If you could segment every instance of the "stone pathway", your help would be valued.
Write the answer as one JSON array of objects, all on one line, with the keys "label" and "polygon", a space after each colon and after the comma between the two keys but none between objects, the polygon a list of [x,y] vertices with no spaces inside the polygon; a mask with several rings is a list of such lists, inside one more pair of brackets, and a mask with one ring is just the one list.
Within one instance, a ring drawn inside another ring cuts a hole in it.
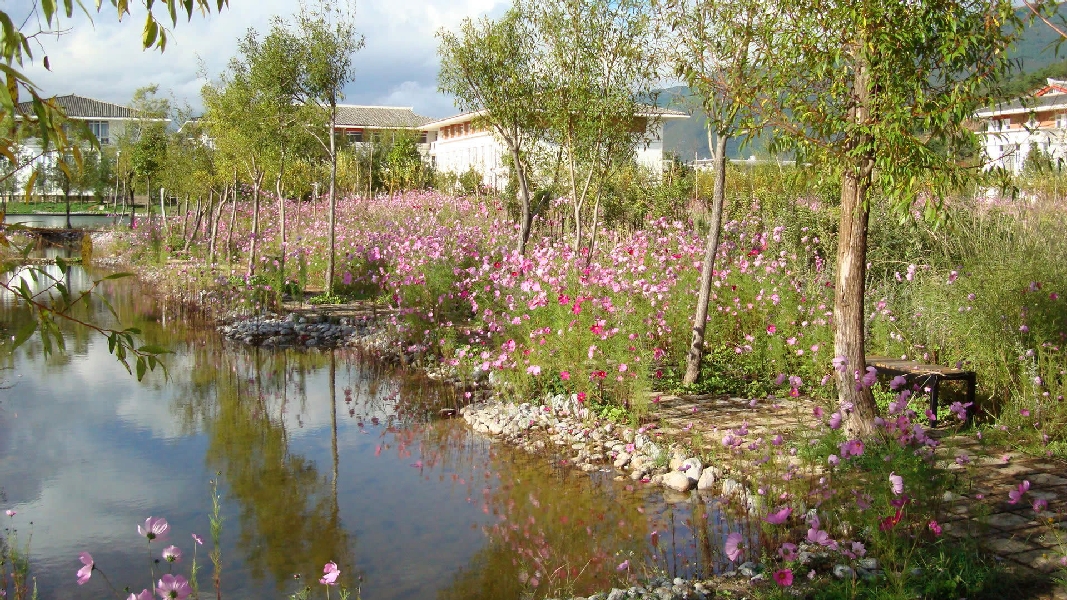
[{"label": "stone pathway", "polygon": [[[985,444],[971,436],[956,435],[950,429],[934,430],[930,435],[941,438],[939,456],[951,473],[956,473],[964,495],[947,494],[943,530],[948,536],[977,539],[980,547],[1004,562],[1015,573],[1024,578],[1048,580],[1050,576],[1065,568],[1060,560],[1067,552],[1067,463],[1049,457],[1035,457]],[[816,421],[812,412],[817,403],[807,398],[762,400],[753,405],[747,399],[721,396],[678,396],[654,395],[650,414],[659,424],[658,431],[669,437],[686,439],[706,449],[719,444],[726,433],[743,425],[756,435],[772,435],[814,425]],[[1067,600],[1067,588],[1021,593],[1020,597],[1054,600]],[[1009,504],[1009,494],[1024,481],[1030,481],[1030,489],[1017,504]],[[1033,503],[1040,498],[1048,503],[1047,509],[1036,514]]]}]

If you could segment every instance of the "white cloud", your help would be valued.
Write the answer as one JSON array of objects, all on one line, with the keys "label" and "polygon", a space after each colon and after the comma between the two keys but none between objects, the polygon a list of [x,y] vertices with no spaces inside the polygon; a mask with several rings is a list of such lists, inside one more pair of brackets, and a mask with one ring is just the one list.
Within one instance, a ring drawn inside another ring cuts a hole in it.
[{"label": "white cloud", "polygon": [[[140,50],[144,6],[138,7],[120,23],[108,4],[91,22],[81,14],[64,23],[71,31],[60,37],[51,36],[40,39],[53,70],[46,72],[41,63],[41,49],[35,49],[36,62],[25,70],[47,95],[72,93],[118,103],[127,103],[137,88],[155,82],[164,94],[173,96],[179,106],[187,103],[198,111],[201,105],[199,94],[203,82],[198,76],[201,62],[209,76],[216,77],[236,53],[237,41],[250,27],[264,34],[273,15],[289,18],[299,5],[292,0],[230,0],[230,7],[207,17],[196,15],[191,22],[180,21],[171,31],[165,53]],[[365,37],[366,45],[354,58],[357,80],[346,89],[346,102],[360,104],[393,104],[413,107],[417,113],[439,118],[456,112],[450,99],[435,92],[438,66],[436,31],[442,27],[454,30],[463,18],[501,14],[508,4],[499,0],[395,0],[358,3],[357,7],[357,28]],[[32,0],[16,0],[4,8],[17,23],[22,21]]]}]

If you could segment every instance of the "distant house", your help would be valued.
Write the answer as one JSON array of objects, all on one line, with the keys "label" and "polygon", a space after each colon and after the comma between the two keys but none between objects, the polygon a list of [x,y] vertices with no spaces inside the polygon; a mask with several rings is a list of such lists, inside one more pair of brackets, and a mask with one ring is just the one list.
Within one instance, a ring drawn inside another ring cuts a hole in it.
[{"label": "distant house", "polygon": [[1036,148],[1048,155],[1056,165],[1067,161],[1067,81],[1049,78],[1046,85],[1033,93],[1031,97],[1021,98],[979,111],[975,114],[981,125],[978,133],[983,137],[987,168],[1000,167],[1017,174],[1021,171],[1032,148]]},{"label": "distant house", "polygon": [[[505,143],[496,136],[492,130],[477,126],[475,121],[485,112],[469,112],[424,124],[421,128],[429,145],[428,150],[429,157],[439,171],[461,174],[473,168],[482,175],[484,185],[498,189],[503,188],[507,182],[509,165],[511,160]],[[635,115],[632,125],[637,131],[645,131],[648,144],[638,148],[635,155],[636,163],[655,169],[661,169],[663,162],[663,121],[688,118],[687,114],[673,110],[650,106],[644,111]]]},{"label": "distant house", "polygon": [[[125,131],[128,123],[140,119],[136,111],[125,106],[71,94],[52,98],[55,104],[63,110],[68,119],[84,122],[103,148],[113,146]],[[22,188],[34,171],[44,169],[55,164],[55,155],[36,156],[41,152],[40,141],[32,138],[24,142],[19,154],[28,160],[33,157],[31,165],[25,167],[16,174],[17,189]],[[19,104],[19,112],[25,115],[33,115],[32,102],[23,102]],[[54,186],[45,185],[43,191],[47,194],[60,193]],[[170,119],[161,119],[169,124]]]},{"label": "distant house", "polygon": [[411,107],[368,106],[338,104],[335,130],[342,133],[348,142],[352,144],[377,141],[384,132],[395,130],[413,130],[419,133],[418,143],[423,144],[427,143],[425,125],[431,122],[431,118],[416,114]]},{"label": "distant house", "polygon": [[[62,109],[69,119],[84,121],[90,130],[103,146],[114,144],[124,131],[127,122],[138,119],[136,112],[128,107],[71,94],[72,95],[58,96],[53,99],[56,105]],[[19,103],[19,111],[25,114],[32,114],[32,104],[28,102]]]}]

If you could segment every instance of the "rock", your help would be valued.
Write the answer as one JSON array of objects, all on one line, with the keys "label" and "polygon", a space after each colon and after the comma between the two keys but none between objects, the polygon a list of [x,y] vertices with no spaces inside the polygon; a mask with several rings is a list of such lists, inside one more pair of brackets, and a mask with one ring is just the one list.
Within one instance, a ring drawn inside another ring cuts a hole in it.
[{"label": "rock", "polygon": [[877,559],[872,557],[866,557],[868,558],[863,558],[858,561],[858,565],[862,568],[866,569],[870,571],[875,571],[879,569],[879,564]]},{"label": "rock", "polygon": [[839,579],[850,579],[855,576],[855,572],[852,568],[847,565],[842,564],[838,564],[833,567],[832,571],[834,576]]},{"label": "rock", "polygon": [[608,594],[606,600],[626,600],[627,596],[626,590],[619,589],[614,587]]},{"label": "rock", "polygon": [[763,567],[759,564],[749,561],[747,561],[738,567],[738,571],[742,576],[750,578],[754,577],[763,572]]},{"label": "rock", "polygon": [[736,495],[743,490],[742,486],[738,482],[731,478],[723,480],[722,487],[722,497],[727,498]]},{"label": "rock", "polygon": [[680,467],[695,483],[698,482],[702,474],[703,469],[703,465],[699,458],[689,458],[683,461]]},{"label": "rock", "polygon": [[613,466],[618,469],[622,468],[629,464],[631,460],[631,455],[625,452],[620,452],[616,457]]},{"label": "rock", "polygon": [[714,469],[709,468],[702,471],[702,472],[697,482],[697,490],[712,490],[716,480]]},{"label": "rock", "polygon": [[662,476],[663,486],[682,492],[689,491],[693,486],[695,482],[686,473],[679,471],[672,471]]}]

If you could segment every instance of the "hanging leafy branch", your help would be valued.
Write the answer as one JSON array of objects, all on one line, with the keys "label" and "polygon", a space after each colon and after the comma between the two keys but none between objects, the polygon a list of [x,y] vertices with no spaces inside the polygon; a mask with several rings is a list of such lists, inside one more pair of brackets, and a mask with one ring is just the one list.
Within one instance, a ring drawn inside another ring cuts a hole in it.
[{"label": "hanging leafy branch", "polygon": [[[26,62],[34,60],[34,46],[40,50],[42,64],[47,69],[51,68],[49,59],[37,37],[67,33],[63,21],[72,18],[75,6],[92,21],[91,11],[82,0],[43,0],[34,3],[18,28],[6,10],[0,10],[0,76],[5,84],[0,92],[0,154],[12,166],[0,176],[0,184],[36,162],[20,156],[19,145],[29,137],[39,141],[38,156],[57,153],[57,168],[70,180],[82,167],[83,138],[89,140],[89,148],[99,148],[99,143],[83,123],[69,119],[55,101],[41,97],[39,87],[23,73]],[[160,357],[169,351],[153,345],[138,345],[136,337],[141,334],[137,328],[111,329],[80,319],[71,312],[76,305],[87,301],[102,281],[125,277],[129,274],[114,274],[94,282],[89,289],[75,293],[62,281],[36,266],[27,266],[23,272],[34,284],[44,281],[43,289],[32,291],[24,276],[12,282],[0,282],[0,286],[31,309],[36,316],[15,334],[14,347],[21,345],[36,332],[40,333],[45,353],[64,349],[63,336],[58,323],[64,321],[90,329],[104,336],[108,341],[109,350],[127,370],[142,379],[147,372],[159,367],[166,371]],[[140,0],[146,16],[142,38],[142,48],[165,50],[169,32],[165,23],[176,27],[180,13],[191,21],[194,9],[205,15],[228,5],[228,0]],[[132,15],[129,0],[110,0],[119,20]],[[18,227],[8,226],[0,231],[0,247],[14,248],[7,234]],[[27,178],[25,189],[28,194],[40,175],[35,172]],[[161,21],[153,12],[153,7],[164,7],[167,16]],[[69,264],[58,257],[55,263],[64,271]],[[104,0],[95,0],[95,11],[101,12]],[[16,249],[24,260],[29,248]],[[113,314],[113,310],[101,296],[97,295]]]}]

